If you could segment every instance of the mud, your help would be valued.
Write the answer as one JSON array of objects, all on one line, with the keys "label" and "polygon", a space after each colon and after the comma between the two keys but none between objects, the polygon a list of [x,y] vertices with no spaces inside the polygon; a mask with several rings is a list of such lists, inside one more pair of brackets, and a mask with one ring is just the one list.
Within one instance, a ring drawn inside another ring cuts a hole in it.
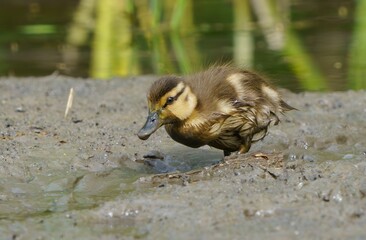
[{"label": "mud", "polygon": [[[130,239],[134,238],[151,239],[294,239],[365,239],[366,233],[366,92],[303,93],[297,94],[283,91],[284,97],[289,104],[299,109],[281,117],[281,123],[271,128],[267,138],[256,144],[246,155],[232,156],[223,159],[222,152],[206,147],[199,149],[191,149],[173,142],[161,128],[147,141],[140,141],[135,134],[144,122],[146,113],[145,98],[146,90],[155,77],[142,77],[104,81],[77,79],[62,76],[53,75],[42,78],[0,78],[0,229],[1,239]],[[74,88],[75,95],[72,109],[68,117],[63,117],[70,88]],[[162,158],[155,160],[147,160],[142,157],[152,151],[162,152]]]}]

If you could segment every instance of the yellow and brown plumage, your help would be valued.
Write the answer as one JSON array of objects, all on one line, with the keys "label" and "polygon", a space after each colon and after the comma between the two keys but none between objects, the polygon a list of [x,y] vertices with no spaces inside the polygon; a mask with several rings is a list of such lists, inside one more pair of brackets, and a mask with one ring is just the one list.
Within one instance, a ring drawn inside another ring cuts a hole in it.
[{"label": "yellow and brown plumage", "polygon": [[214,66],[205,71],[185,77],[169,76],[163,77],[153,83],[148,93],[148,99],[149,115],[145,124],[138,134],[139,138],[145,140],[163,124],[167,132],[175,141],[194,148],[207,145],[224,150],[224,154],[228,155],[232,152],[244,153],[248,151],[252,143],[264,138],[271,123],[277,124],[279,120],[277,114],[294,109],[282,100],[278,92],[260,76],[252,72],[228,66]]}]

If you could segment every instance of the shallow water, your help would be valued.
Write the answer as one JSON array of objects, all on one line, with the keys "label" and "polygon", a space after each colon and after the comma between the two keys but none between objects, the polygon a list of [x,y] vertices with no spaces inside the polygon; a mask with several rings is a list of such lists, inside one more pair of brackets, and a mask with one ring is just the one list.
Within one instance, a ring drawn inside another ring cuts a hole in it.
[{"label": "shallow water", "polygon": [[[201,150],[199,149],[187,152],[187,148],[166,146],[167,151],[163,160],[151,160],[153,163],[148,165],[139,164],[123,165],[120,167],[102,171],[90,172],[71,169],[62,171],[53,169],[47,171],[39,174],[30,174],[23,179],[11,177],[0,178],[1,189],[0,202],[0,219],[17,220],[26,219],[30,217],[45,216],[58,212],[63,212],[75,210],[90,209],[98,206],[102,203],[112,200],[117,197],[122,198],[127,195],[136,190],[135,182],[141,177],[145,177],[154,174],[172,172],[185,172],[201,168],[212,165],[221,161],[223,157],[221,152],[213,150]],[[61,156],[50,158],[43,157],[50,154],[46,147],[37,151],[37,157],[34,155],[27,160],[28,165],[33,166],[37,163],[53,161],[68,161],[71,154],[64,154]],[[35,167],[41,168],[41,163]]]},{"label": "shallow water", "polygon": [[9,219],[18,220],[25,219],[30,217],[43,216],[57,212],[62,212],[74,210],[89,209],[97,206],[103,202],[110,200],[118,196],[122,196],[132,191],[133,187],[132,183],[144,174],[124,168],[125,169],[94,173],[80,172],[67,173],[58,171],[53,171],[45,175],[37,175],[25,182],[14,178],[1,178],[1,192],[0,219]]}]

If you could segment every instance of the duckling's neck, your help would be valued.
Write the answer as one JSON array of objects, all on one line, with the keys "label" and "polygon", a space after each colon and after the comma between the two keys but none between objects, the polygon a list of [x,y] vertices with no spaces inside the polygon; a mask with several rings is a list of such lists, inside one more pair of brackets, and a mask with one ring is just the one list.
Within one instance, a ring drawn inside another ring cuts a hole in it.
[{"label": "duckling's neck", "polygon": [[200,111],[194,110],[190,116],[182,122],[183,124],[182,123],[183,128],[187,128],[193,130],[193,129],[198,128],[204,124],[205,124],[206,120],[207,120],[203,115],[198,112]]}]

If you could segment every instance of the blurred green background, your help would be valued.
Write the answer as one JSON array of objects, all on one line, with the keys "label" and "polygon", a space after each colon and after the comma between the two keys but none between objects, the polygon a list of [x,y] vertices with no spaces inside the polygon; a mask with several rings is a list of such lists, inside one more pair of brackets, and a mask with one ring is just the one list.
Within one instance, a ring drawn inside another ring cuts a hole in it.
[{"label": "blurred green background", "polygon": [[267,76],[277,84],[295,91],[312,90],[324,90],[328,91],[366,88],[366,0],[178,0],[16,0],[0,0],[0,76],[41,76],[56,72],[77,77],[89,77],[98,79],[147,74],[191,73],[206,68],[211,64],[231,62],[241,67],[253,69]]}]

